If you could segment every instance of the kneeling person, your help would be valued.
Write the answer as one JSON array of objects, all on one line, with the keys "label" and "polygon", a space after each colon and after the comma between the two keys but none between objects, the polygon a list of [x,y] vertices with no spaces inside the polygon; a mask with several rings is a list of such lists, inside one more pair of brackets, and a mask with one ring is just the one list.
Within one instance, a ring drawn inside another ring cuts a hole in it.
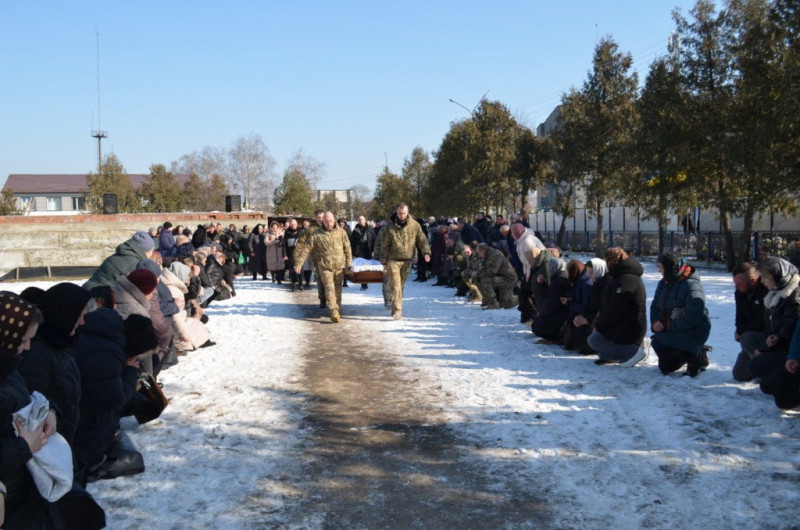
[{"label": "kneeling person", "polygon": [[476,278],[486,309],[511,308],[518,304],[513,294],[513,289],[517,279],[516,272],[508,259],[501,251],[490,247],[483,243],[477,246],[477,253],[483,261],[483,266]]}]

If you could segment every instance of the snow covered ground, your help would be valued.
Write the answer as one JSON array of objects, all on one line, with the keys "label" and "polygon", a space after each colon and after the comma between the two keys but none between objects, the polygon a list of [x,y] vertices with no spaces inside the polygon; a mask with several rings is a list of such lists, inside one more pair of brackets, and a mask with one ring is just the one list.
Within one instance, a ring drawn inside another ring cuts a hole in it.
[{"label": "snow covered ground", "polygon": [[[514,484],[525,483],[548,504],[554,528],[796,528],[800,517],[800,413],[780,411],[753,383],[734,383],[729,372],[739,350],[733,338],[733,284],[727,273],[700,270],[712,322],[710,368],[696,378],[660,375],[654,357],[634,368],[594,365],[592,358],[569,353],[556,346],[536,345],[529,330],[519,324],[516,310],[485,311],[452,295],[454,290],[408,281],[403,321],[393,321],[382,307],[379,285],[361,293],[356,285],[344,290],[343,321],[337,330],[369,334],[420,382],[419,392],[428,392],[445,413],[451,428],[470,444],[462,450],[485,466],[516,470]],[[253,513],[258,500],[269,496],[277,514],[293,485],[273,479],[294,463],[298,445],[308,434],[302,424],[307,390],[302,385],[308,327],[325,325],[313,319],[297,318],[296,296],[285,287],[242,279],[237,284],[238,297],[209,307],[210,328],[218,346],[191,353],[159,377],[172,402],[160,419],[142,426],[126,420],[123,425],[146,458],[145,474],[90,484],[89,489],[106,509],[110,528],[216,528],[273,527],[268,512]],[[659,277],[654,264],[645,264],[645,283],[651,296]],[[10,283],[3,288],[17,292],[32,284],[46,288],[54,282]]]}]

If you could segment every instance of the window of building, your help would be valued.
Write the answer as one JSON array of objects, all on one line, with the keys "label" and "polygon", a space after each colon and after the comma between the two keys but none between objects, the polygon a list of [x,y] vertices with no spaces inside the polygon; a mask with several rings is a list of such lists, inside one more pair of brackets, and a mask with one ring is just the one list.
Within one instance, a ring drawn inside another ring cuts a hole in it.
[{"label": "window of building", "polygon": [[22,196],[18,198],[20,199],[19,208],[22,212],[36,211],[36,202],[33,197],[29,196]]},{"label": "window of building", "polygon": [[86,200],[84,196],[80,196],[78,197],[72,197],[72,209],[77,211],[81,209],[81,211],[86,209]]},{"label": "window of building", "polygon": [[46,197],[46,211],[62,211],[62,204],[61,197]]}]

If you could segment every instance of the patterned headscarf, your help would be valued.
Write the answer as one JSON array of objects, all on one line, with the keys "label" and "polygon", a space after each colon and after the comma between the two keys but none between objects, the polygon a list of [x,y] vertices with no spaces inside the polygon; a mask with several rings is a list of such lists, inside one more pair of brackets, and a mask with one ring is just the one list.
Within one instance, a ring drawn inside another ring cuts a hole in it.
[{"label": "patterned headscarf", "polygon": [[27,302],[20,298],[16,294],[6,291],[0,291],[0,355],[16,355],[23,338],[34,318],[34,315],[37,310],[36,306]]}]

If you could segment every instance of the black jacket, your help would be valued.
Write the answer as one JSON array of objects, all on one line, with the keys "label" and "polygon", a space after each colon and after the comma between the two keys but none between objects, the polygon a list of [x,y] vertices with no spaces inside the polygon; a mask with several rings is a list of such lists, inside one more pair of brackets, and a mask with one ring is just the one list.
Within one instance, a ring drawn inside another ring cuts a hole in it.
[{"label": "black jacket", "polygon": [[373,254],[375,239],[375,231],[367,225],[361,226],[357,224],[352,230],[350,237],[352,253],[354,258],[358,258],[371,259]]},{"label": "black jacket", "polygon": [[616,265],[606,273],[609,277],[603,296],[603,301],[599,312],[595,320],[595,330],[608,339],[619,344],[641,344],[647,330],[647,323],[646,290],[642,280],[643,268],[637,260],[629,257]]},{"label": "black jacket", "polygon": [[206,263],[205,270],[212,285],[212,287],[215,293],[214,300],[226,300],[231,298],[231,292],[222,285],[222,282],[225,278],[225,274],[223,269],[214,256],[208,256]]},{"label": "black jacket", "polygon": [[750,292],[742,293],[737,290],[734,292],[736,311],[735,319],[736,333],[740,335],[749,331],[764,331],[765,327],[764,307],[763,302],[765,296],[768,292],[768,290],[759,279],[757,283]]},{"label": "black jacket", "polygon": [[75,359],[81,373],[80,417],[73,447],[78,464],[93,465],[99,463],[112,445],[115,434],[119,427],[120,412],[130,401],[134,393],[138,375],[137,369],[127,365],[123,320],[115,310],[100,309],[86,315],[84,326],[80,328],[75,353]]},{"label": "black jacket", "polygon": [[557,340],[561,330],[569,315],[569,305],[561,303],[561,297],[568,297],[572,289],[572,286],[567,278],[562,276],[553,278],[547,291],[547,295],[544,305],[540,307],[533,326],[533,333],[549,340]]},{"label": "black jacket", "polygon": [[28,351],[24,353],[19,369],[30,392],[39,391],[62,412],[58,422],[58,432],[72,445],[78,421],[80,396],[80,373],[72,354],[75,337],[70,335],[92,295],[88,291],[70,283],[60,283],[47,290],[37,302],[45,320],[39,327]]},{"label": "black jacket", "polygon": [[14,369],[9,374],[0,374],[0,480],[6,487],[8,492],[5,501],[7,519],[30,494],[35,494],[35,488],[31,477],[26,466],[32,455],[25,440],[15,435],[11,418],[14,413],[30,403],[30,394],[26,385],[18,371]]}]

